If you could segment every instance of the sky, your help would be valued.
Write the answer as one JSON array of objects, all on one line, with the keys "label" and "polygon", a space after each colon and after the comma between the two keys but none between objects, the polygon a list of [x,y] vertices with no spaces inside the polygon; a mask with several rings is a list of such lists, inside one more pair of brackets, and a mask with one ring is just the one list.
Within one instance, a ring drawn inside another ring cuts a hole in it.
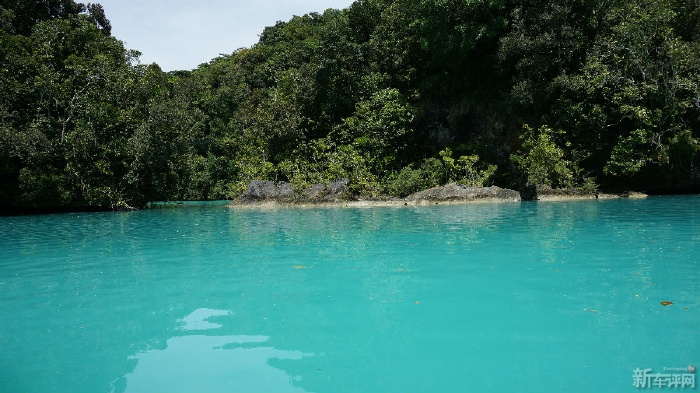
[{"label": "sky", "polygon": [[126,47],[143,52],[139,60],[144,64],[157,63],[165,71],[194,69],[222,54],[229,54],[240,48],[250,47],[258,41],[259,35],[265,27],[272,26],[278,21],[289,21],[295,14],[299,16],[313,12],[321,13],[328,8],[343,9],[351,5],[354,0],[93,0],[104,7],[107,18],[111,23],[113,36],[124,42]]}]

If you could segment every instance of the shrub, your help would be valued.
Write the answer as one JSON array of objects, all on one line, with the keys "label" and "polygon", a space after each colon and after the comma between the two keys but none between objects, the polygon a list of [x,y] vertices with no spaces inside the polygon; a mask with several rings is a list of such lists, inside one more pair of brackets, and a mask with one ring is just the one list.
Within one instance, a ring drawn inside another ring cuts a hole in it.
[{"label": "shrub", "polygon": [[445,165],[446,176],[449,182],[457,182],[472,187],[482,187],[490,182],[497,169],[496,165],[489,165],[485,166],[479,162],[479,155],[465,155],[461,156],[457,159],[452,158],[452,151],[449,147],[439,152],[443,160]]},{"label": "shrub", "polygon": [[573,186],[573,164],[564,158],[565,152],[555,143],[555,135],[563,132],[555,131],[546,126],[542,126],[536,131],[527,125],[523,125],[524,131],[521,136],[522,146],[518,153],[511,155],[511,159],[518,167],[520,171],[526,175],[527,183],[537,186],[548,186],[554,188],[567,188]]},{"label": "shrub", "polygon": [[411,165],[406,166],[397,174],[390,179],[386,187],[386,191],[391,195],[403,197],[422,190],[443,184],[444,182],[444,166],[437,158],[429,158],[424,160],[420,167],[416,169]]}]

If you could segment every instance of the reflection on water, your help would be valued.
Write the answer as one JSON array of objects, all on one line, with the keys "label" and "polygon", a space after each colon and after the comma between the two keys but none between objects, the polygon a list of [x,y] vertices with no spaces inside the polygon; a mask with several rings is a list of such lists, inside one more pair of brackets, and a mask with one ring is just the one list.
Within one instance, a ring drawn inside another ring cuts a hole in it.
[{"label": "reflection on water", "polygon": [[223,325],[206,320],[211,317],[228,315],[231,313],[226,310],[218,310],[205,308],[201,308],[196,310],[180,321],[186,324],[181,328],[184,330],[199,330],[214,329],[222,327]]},{"label": "reflection on water", "polygon": [[[262,335],[206,335],[199,334],[172,337],[167,340],[166,348],[162,350],[150,350],[142,351],[128,358],[137,360],[137,365],[132,372],[114,381],[112,388],[112,392],[153,392],[157,391],[178,392],[305,392],[294,385],[301,381],[301,376],[291,375],[282,370],[272,367],[269,363],[270,359],[298,360],[314,355],[298,351],[280,350],[264,345],[270,338]],[[185,324],[181,329],[188,332],[218,329],[224,326],[207,320],[212,317],[230,315],[230,311],[200,308],[179,321]]]}]

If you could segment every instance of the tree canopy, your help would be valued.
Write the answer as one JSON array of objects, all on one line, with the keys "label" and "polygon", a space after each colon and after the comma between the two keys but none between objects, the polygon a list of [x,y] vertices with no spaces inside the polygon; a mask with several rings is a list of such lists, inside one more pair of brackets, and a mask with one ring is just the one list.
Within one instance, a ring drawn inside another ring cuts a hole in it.
[{"label": "tree canopy", "polygon": [[346,9],[297,16],[264,29],[257,44],[216,58],[195,69],[165,73],[155,64],[139,64],[139,54],[111,35],[111,25],[100,4],[83,4],[68,0],[3,0],[0,4],[0,205],[3,209],[70,208],[118,209],[144,206],[148,201],[186,199],[206,200],[236,197],[252,179],[286,180],[297,186],[348,177],[352,191],[359,195],[400,195],[449,181],[520,188],[530,184],[558,187],[632,187],[654,192],[697,191],[700,187],[700,4],[689,0],[567,0],[556,2],[540,0],[358,0]]}]

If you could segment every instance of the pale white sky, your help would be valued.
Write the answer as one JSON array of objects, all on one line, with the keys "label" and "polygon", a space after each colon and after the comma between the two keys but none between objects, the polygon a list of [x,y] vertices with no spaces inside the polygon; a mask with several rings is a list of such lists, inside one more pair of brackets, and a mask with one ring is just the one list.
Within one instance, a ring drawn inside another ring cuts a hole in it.
[{"label": "pale white sky", "polygon": [[112,26],[112,35],[123,41],[128,49],[135,49],[142,52],[141,63],[148,64],[155,62],[165,71],[194,69],[200,64],[208,62],[221,54],[229,54],[242,47],[250,47],[258,41],[258,36],[266,26],[272,26],[278,21],[287,21],[295,15],[302,15],[313,12],[321,13],[328,8],[343,9],[351,5],[354,0],[146,0],[96,0],[92,2],[101,3]]}]

